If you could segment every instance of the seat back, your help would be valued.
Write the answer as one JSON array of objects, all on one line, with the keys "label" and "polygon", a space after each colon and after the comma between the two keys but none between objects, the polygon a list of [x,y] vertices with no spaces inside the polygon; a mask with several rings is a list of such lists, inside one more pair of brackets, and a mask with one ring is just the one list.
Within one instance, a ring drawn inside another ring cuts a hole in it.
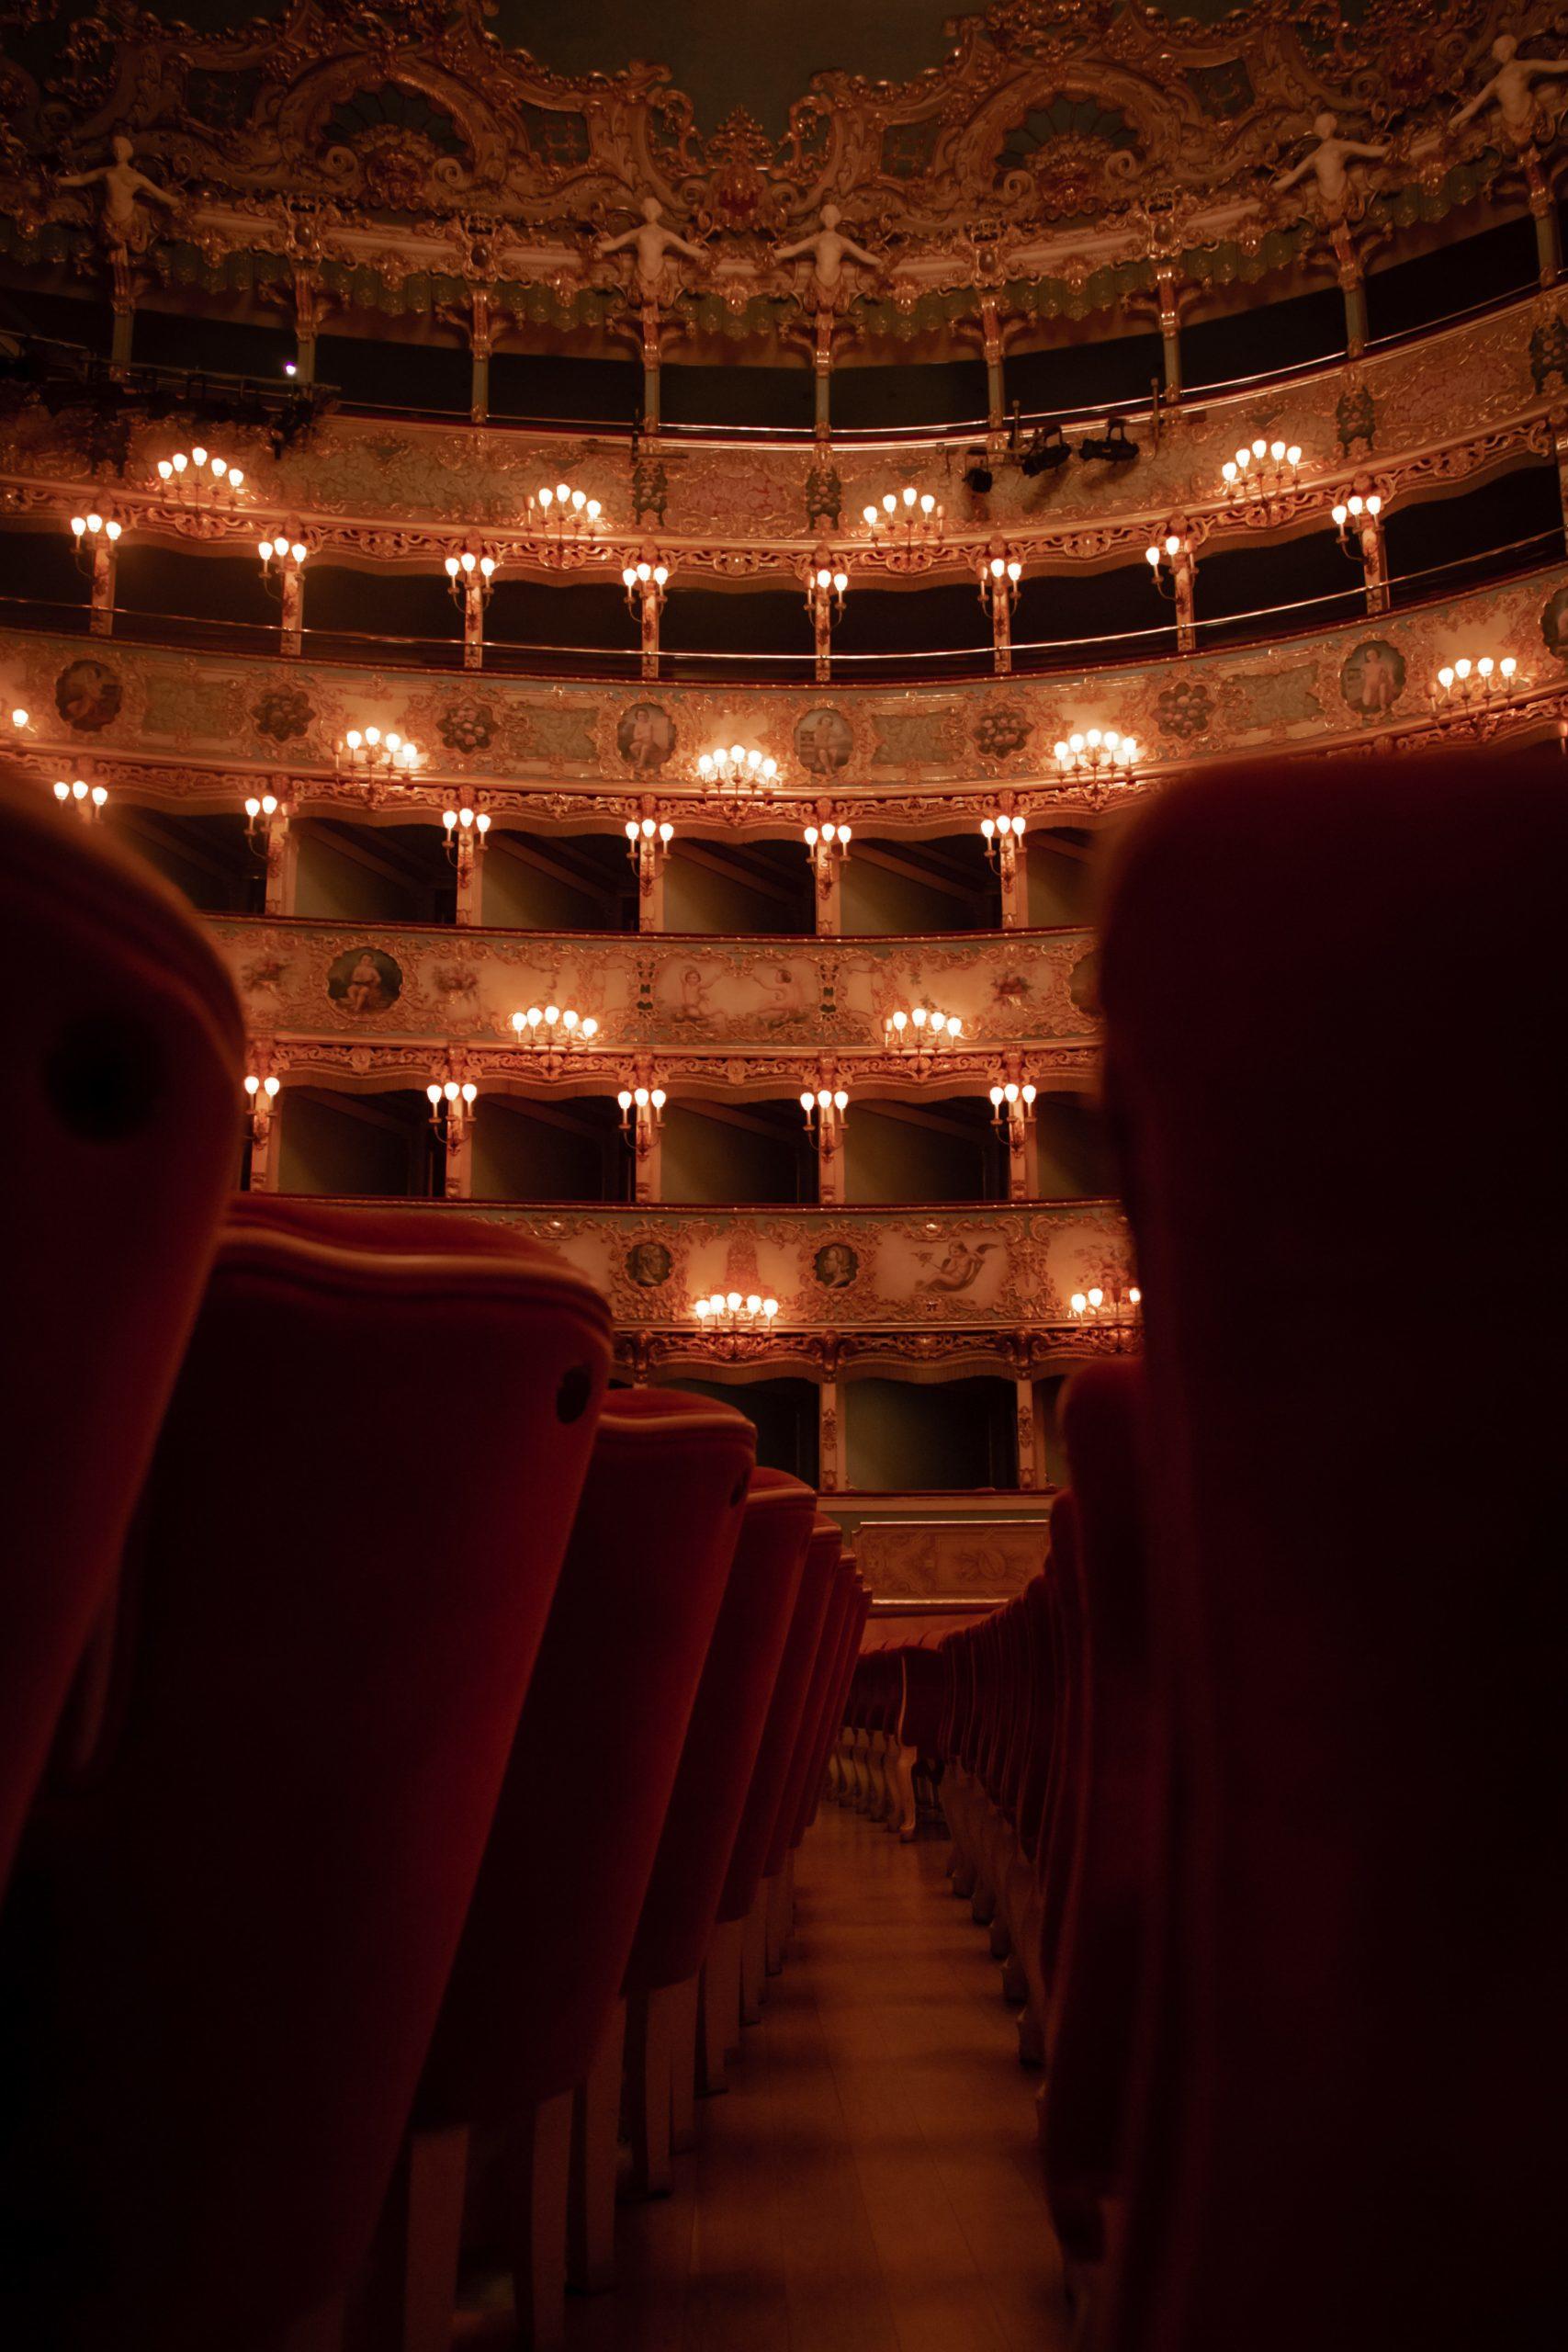
[{"label": "seat back", "polygon": [[[0,2282],[0,2335],[40,2348],[89,2344],[186,2352],[211,2346],[215,2311],[235,2352],[260,2345],[343,2287],[368,2243],[455,1950],[587,1465],[610,1355],[607,1308],[587,1283],[544,1250],[480,1256],[353,1250],[269,1228],[254,1214],[221,1247],[170,1406],[134,1532],[118,1691],[91,1774],[39,1811],[0,1937],[9,2080],[0,2195],[10,2221]],[[461,1370],[461,1449],[446,1459],[456,1367]]]},{"label": "seat back", "polygon": [[421,2085],[417,2110],[422,2122],[501,2120],[585,2078],[625,1973],[702,1671],[733,1559],[756,1448],[753,1426],[732,1407],[676,1392],[640,1388],[609,1393],[599,1422],[588,1477],[513,1748],[474,1895]]},{"label": "seat back", "polygon": [[780,1660],[745,1804],[737,1829],[716,1917],[722,1921],[743,1920],[754,1904],[788,1779],[810,1683],[816,1668],[829,1599],[841,1548],[841,1533],[836,1522],[819,1515],[812,1526],[788,1632]]},{"label": "seat back", "polygon": [[1562,1987],[1568,1959],[1565,1481],[1568,1137],[1562,1043],[1568,1023],[1562,899],[1568,820],[1562,768],[1474,753],[1232,773],[1163,795],[1125,838],[1102,956],[1108,1084],[1145,1300],[1151,1617],[1173,1890],[1163,1976],[1151,1996],[1160,2039],[1143,2109],[1115,2341],[1121,2352],[1221,2352],[1245,2342],[1280,2352],[1502,2345],[1529,2352],[1562,2337]]},{"label": "seat back", "polygon": [[794,1843],[804,1794],[820,1748],[822,1724],[841,1658],[843,1636],[853,1600],[853,1572],[840,1555],[833,1566],[821,1634],[796,1737],[762,1869],[764,1878],[776,1876]]},{"label": "seat back", "polygon": [[721,1891],[747,1799],[817,1512],[813,1490],[786,1474],[761,1466],[752,1475],[728,1580],[695,1699],[627,1970],[627,1988],[649,1991],[695,1976],[716,1921]]},{"label": "seat back", "polygon": [[6,1495],[0,1585],[0,1889],[88,1634],[111,1589],[122,1544],[207,1276],[240,1150],[243,1034],[231,981],[186,907],[155,876],[18,784],[0,786],[0,1000],[7,1007],[0,1071],[12,1141],[0,1166],[0,1324],[14,1351],[0,1432],[0,1490]]}]

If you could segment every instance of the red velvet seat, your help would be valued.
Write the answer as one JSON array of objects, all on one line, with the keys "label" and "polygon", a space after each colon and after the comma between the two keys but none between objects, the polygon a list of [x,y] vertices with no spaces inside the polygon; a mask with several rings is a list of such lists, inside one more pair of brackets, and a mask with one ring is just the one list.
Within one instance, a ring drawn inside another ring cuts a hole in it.
[{"label": "red velvet seat", "polygon": [[[761,1989],[763,1946],[761,1917],[750,1937],[749,1968],[746,1929],[759,1903],[762,1873],[784,1795],[821,1644],[827,1609],[841,1548],[841,1533],[835,1521],[818,1515],[812,1529],[786,1639],[783,1649],[745,1803],[739,1821],[717,1909],[715,1938],[704,1967],[703,2001],[716,2000],[728,2049],[739,2044],[740,2023],[754,2019]],[[710,2029],[706,2044],[710,2074],[715,2070],[718,2046]]]},{"label": "red velvet seat", "polygon": [[834,1566],[818,1652],[798,1733],[762,1868],[762,1884],[766,1905],[766,1969],[771,1975],[781,1972],[793,1909],[792,1858],[805,1830],[803,1818],[808,1787],[819,1782],[823,1765],[826,1718],[840,1670],[846,1629],[855,1610],[857,1581],[852,1563],[840,1555]]},{"label": "red velvet seat", "polygon": [[259,2352],[341,2291],[368,2241],[454,1953],[589,1457],[609,1361],[608,1313],[589,1284],[548,1252],[525,1247],[501,1256],[359,1250],[269,1228],[254,1206],[220,1248],[143,1495],[128,1563],[118,1677],[93,1770],[38,1812],[0,1937],[7,2089],[0,2186],[9,2226],[0,2261],[0,2335],[39,2351]]},{"label": "red velvet seat", "polygon": [[1043,2145],[1055,2227],[1069,2264],[1081,2267],[1104,2256],[1107,2208],[1122,2188],[1130,2059],[1136,2021],[1139,1973],[1154,1929],[1156,1860],[1149,1763],[1148,1608],[1139,1503],[1141,1366],[1127,1359],[1091,1365],[1074,1376],[1062,1400],[1061,1425],[1073,1476],[1084,1611],[1083,1675],[1077,1710],[1080,1762],[1072,1874],[1065,1908],[1049,2011],[1049,2080],[1043,2110]]},{"label": "red velvet seat", "polygon": [[5,1513],[0,1571],[0,1888],[90,1629],[112,1586],[121,1545],[205,1282],[240,1148],[243,1035],[231,981],[186,906],[140,863],[117,853],[26,786],[0,786],[0,994],[8,1009],[0,1070],[11,1141],[0,1174],[0,1222],[5,1237],[0,1321],[15,1351],[0,1437]]},{"label": "red velvet seat", "polygon": [[[526,2341],[558,2339],[566,2249],[567,2163],[574,2093],[593,2075],[601,2113],[578,2112],[579,2152],[609,2165],[608,2211],[612,2218],[622,2033],[610,2030],[698,1686],[729,1574],[755,1459],[753,1426],[732,1407],[677,1392],[638,1388],[610,1392],[599,1422],[588,1477],[512,1752],[470,1909],[414,2105],[413,2177],[421,2191],[410,2219],[422,2295],[399,2342],[445,2347],[452,2327],[467,2140],[475,2127],[505,2127],[513,2177],[508,2204],[520,2325]],[[580,2248],[579,2283],[608,2284],[609,2254],[603,2225],[591,2268]]]},{"label": "red velvet seat", "polygon": [[710,1942],[791,1623],[816,1512],[815,1493],[787,1474],[761,1466],[753,1472],[729,1579],[697,1692],[626,1972],[628,2076],[637,2187],[645,2190],[667,2188],[672,2099],[677,2102],[677,2134],[685,2137],[695,2018],[696,1981]]},{"label": "red velvet seat", "polygon": [[1102,955],[1109,1089],[1145,1288],[1151,1612],[1170,1894],[1154,1947],[1125,2240],[1108,2342],[1118,2352],[1472,2352],[1477,2344],[1542,2352],[1567,2331],[1562,2186],[1568,1956],[1568,1765],[1564,1307],[1568,1306],[1564,771],[1475,750],[1461,756],[1243,770],[1162,795],[1124,840]]}]

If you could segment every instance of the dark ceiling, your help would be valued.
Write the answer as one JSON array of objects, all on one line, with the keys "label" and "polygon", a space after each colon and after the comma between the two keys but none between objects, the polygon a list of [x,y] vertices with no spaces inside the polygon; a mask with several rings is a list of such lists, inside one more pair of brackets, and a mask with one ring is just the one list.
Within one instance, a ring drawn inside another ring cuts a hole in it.
[{"label": "dark ceiling", "polygon": [[[775,140],[784,135],[790,108],[818,73],[832,70],[897,83],[908,81],[943,60],[954,44],[944,28],[987,11],[958,0],[495,0],[489,28],[507,45],[525,50],[543,65],[567,75],[618,72],[639,59],[668,67],[675,85],[693,99],[698,130],[708,134],[736,108],[745,108]],[[289,0],[152,0],[148,14],[209,32],[286,17]],[[1208,23],[1236,12],[1234,0],[1152,0],[1167,15]],[[62,0],[51,13],[57,27],[90,11],[91,0]],[[376,12],[395,31],[401,12],[396,0]],[[1352,20],[1361,14],[1360,0],[1347,0],[1342,13]]]}]

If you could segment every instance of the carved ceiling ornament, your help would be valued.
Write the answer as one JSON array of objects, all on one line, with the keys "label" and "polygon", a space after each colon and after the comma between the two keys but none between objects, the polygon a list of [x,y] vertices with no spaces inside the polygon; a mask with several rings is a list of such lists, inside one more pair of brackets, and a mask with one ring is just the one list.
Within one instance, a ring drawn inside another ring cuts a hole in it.
[{"label": "carved ceiling ornament", "polygon": [[[1556,8],[1461,0],[1367,0],[1353,24],[1332,0],[1262,0],[1206,25],[1128,0],[1014,0],[958,20],[950,58],[901,85],[822,71],[795,102],[777,143],[740,108],[705,136],[667,68],[651,62],[574,79],[496,38],[487,0],[412,0],[394,10],[353,0],[290,0],[280,17],[202,34],[121,0],[52,28],[34,0],[8,0],[0,27],[16,38],[0,174],[23,232],[85,225],[94,196],[79,177],[107,164],[111,137],[130,136],[150,182],[179,204],[172,223],[149,220],[154,237],[186,240],[219,275],[231,255],[301,259],[339,272],[339,299],[364,300],[365,278],[397,288],[425,272],[483,285],[499,311],[530,315],[547,288],[559,322],[592,325],[655,284],[688,330],[718,309],[740,332],[780,335],[801,300],[857,308],[874,328],[901,319],[950,327],[953,298],[986,287],[1021,317],[1124,299],[1161,257],[1195,283],[1279,265],[1354,212],[1382,235],[1405,189],[1428,219],[1519,169],[1521,139],[1506,103],[1521,77],[1536,171],[1558,139]],[[658,218],[682,271],[630,272],[613,247]]]}]

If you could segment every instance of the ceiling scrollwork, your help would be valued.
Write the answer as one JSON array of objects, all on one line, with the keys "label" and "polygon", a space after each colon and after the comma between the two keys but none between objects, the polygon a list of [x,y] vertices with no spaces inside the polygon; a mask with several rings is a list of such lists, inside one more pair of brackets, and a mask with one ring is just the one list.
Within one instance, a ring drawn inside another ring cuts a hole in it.
[{"label": "ceiling scrollwork", "polygon": [[[491,0],[407,0],[396,9],[344,0],[289,0],[273,17],[205,32],[124,0],[107,0],[65,26],[36,0],[11,0],[0,168],[24,253],[51,226],[88,268],[109,209],[76,175],[99,169],[111,135],[129,136],[153,189],[130,203],[151,245],[191,247],[219,280],[244,254],[354,272],[368,286],[439,279],[431,310],[482,283],[498,313],[592,328],[657,287],[675,322],[695,331],[717,314],[777,343],[800,308],[855,312],[864,332],[948,326],[983,289],[1022,316],[1124,298],[1173,261],[1190,284],[1257,275],[1351,231],[1367,242],[1497,187],[1551,181],[1563,85],[1551,67],[1565,11],[1472,0],[1370,0],[1352,20],[1330,0],[1267,0],[1205,21],[1115,0],[1011,0],[957,19],[948,58],[901,83],[819,71],[792,106],[777,140],[740,107],[707,130],[664,65],[566,75],[497,36]],[[645,205],[660,205],[660,268],[647,270]],[[823,260],[822,208],[848,246]],[[1521,47],[1499,71],[1488,47],[1505,34]]]}]

